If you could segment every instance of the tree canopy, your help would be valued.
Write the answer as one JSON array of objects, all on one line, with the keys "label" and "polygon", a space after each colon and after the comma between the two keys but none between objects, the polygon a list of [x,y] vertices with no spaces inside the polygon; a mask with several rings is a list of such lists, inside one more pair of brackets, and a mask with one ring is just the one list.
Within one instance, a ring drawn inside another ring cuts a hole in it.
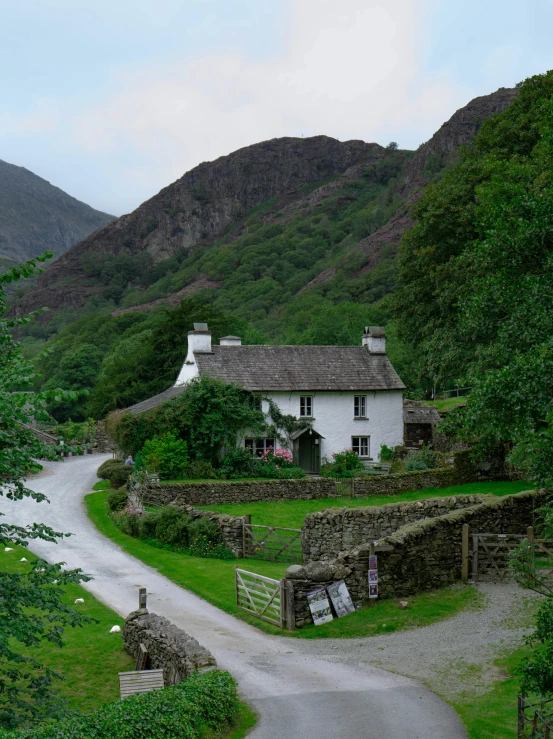
[{"label": "tree canopy", "polygon": [[[63,603],[63,584],[87,579],[77,570],[65,571],[60,564],[53,565],[35,559],[23,574],[0,571],[0,727],[10,728],[42,719],[62,715],[65,707],[52,690],[52,682],[58,675],[39,663],[29,650],[45,639],[61,647],[64,627],[82,625],[90,620]],[[38,502],[45,501],[45,496],[28,489],[24,478],[36,465],[34,458],[41,457],[45,450],[29,432],[26,426],[31,420],[44,414],[44,406],[51,401],[68,399],[68,395],[58,391],[40,394],[25,391],[34,384],[33,364],[24,358],[19,345],[12,337],[12,330],[32,318],[5,319],[4,315],[6,307],[5,285],[38,272],[37,263],[46,259],[46,255],[0,275],[0,495],[16,501],[28,496]],[[15,544],[28,545],[29,540],[40,539],[52,541],[65,535],[38,522],[21,527],[5,521],[0,512],[0,545],[11,547]]]},{"label": "tree canopy", "polygon": [[473,387],[465,411],[458,413],[455,422],[460,435],[490,446],[505,442],[513,444],[513,458],[530,476],[547,485],[553,481],[553,71],[526,79],[510,107],[484,122],[472,145],[461,152],[459,163],[436,184],[429,187],[414,209],[415,226],[402,240],[399,271],[400,288],[395,298],[396,317],[402,333],[417,354],[420,377],[443,384],[457,380]]}]

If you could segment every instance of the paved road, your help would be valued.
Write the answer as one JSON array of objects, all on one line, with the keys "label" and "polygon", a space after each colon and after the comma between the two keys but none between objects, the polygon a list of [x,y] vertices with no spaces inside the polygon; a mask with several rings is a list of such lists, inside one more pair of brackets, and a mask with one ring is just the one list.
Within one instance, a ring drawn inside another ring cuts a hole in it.
[{"label": "paved road", "polygon": [[171,582],[155,570],[122,551],[98,532],[88,519],[82,499],[96,481],[95,471],[105,457],[93,455],[47,464],[44,471],[29,482],[30,487],[47,495],[51,504],[38,504],[30,500],[15,503],[2,499],[2,508],[10,521],[20,524],[41,521],[60,531],[71,531],[75,535],[56,544],[33,542],[32,547],[37,554],[51,561],[65,561],[70,568],[81,568],[94,579],[83,586],[124,617],[136,608],[138,587],[147,587],[149,610],[164,616],[196,638],[213,652],[220,667],[228,670],[237,678],[241,692],[259,713],[259,721],[250,739],[286,739],[297,736],[307,739],[465,739],[466,734],[455,712],[434,694],[415,681],[356,661],[340,664],[325,656],[324,642],[320,642],[321,654],[313,654],[313,645],[303,645],[301,640],[268,635],[222,611]]}]

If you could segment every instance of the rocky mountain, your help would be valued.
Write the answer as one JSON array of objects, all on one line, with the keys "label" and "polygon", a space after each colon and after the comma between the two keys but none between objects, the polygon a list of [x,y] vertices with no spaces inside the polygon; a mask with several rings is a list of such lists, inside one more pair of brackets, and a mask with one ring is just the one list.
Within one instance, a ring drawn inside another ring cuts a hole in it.
[{"label": "rocky mountain", "polygon": [[61,254],[102,226],[113,220],[114,216],[96,210],[72,197],[50,183],[26,169],[0,160],[0,260],[5,263],[20,262],[39,255],[45,251],[52,251]]},{"label": "rocky mountain", "polygon": [[[411,224],[409,209],[427,183],[454,160],[458,147],[469,143],[487,117],[506,108],[518,91],[503,88],[490,95],[477,98],[453,115],[416,153],[396,151],[360,141],[340,142],[324,135],[305,139],[281,138],[256,144],[195,168],[129,214],[113,221],[72,247],[49,268],[16,307],[19,313],[42,307],[79,309],[98,295],[115,300],[115,313],[154,307],[164,301],[175,302],[182,296],[207,289],[219,292],[223,309],[235,310],[239,304],[245,316],[258,308],[266,313],[288,303],[294,294],[340,281],[339,299],[346,299],[348,280],[355,299],[354,281],[376,267],[383,258],[392,259],[402,234]],[[125,259],[147,259],[150,265],[170,265],[159,281],[145,290],[131,280],[106,290],[105,272],[86,270],[92,259]],[[261,289],[248,305],[239,282],[264,284],[274,297],[260,300]],[[278,269],[295,270],[284,289],[278,289]],[[274,259],[275,250],[286,250],[291,242],[296,252],[285,261]],[[290,224],[296,225],[288,239]]]}]

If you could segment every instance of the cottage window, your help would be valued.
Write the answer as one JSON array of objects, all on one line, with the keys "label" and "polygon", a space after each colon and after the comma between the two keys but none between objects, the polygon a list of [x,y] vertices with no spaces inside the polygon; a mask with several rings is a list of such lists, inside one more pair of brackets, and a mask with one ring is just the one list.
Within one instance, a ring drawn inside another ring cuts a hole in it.
[{"label": "cottage window", "polygon": [[245,438],[245,448],[257,456],[261,456],[270,449],[275,447],[275,438]]},{"label": "cottage window", "polygon": [[366,436],[361,437],[352,437],[352,450],[357,453],[360,458],[369,458],[370,452],[370,437]]},{"label": "cottage window", "polygon": [[300,417],[313,418],[313,396],[300,396]]},{"label": "cottage window", "polygon": [[354,396],[354,418],[367,418],[366,409],[366,400],[367,400],[366,396]]}]

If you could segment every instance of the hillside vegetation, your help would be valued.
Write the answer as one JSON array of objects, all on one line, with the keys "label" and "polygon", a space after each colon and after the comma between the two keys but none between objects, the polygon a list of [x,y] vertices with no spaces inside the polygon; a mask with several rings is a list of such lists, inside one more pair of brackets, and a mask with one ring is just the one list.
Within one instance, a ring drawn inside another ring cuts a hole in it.
[{"label": "hillside vegetation", "polygon": [[553,482],[553,181],[553,71],[525,80],[511,107],[487,121],[471,146],[462,151],[460,162],[438,183],[430,186],[413,210],[416,226],[404,237],[400,260],[400,289],[395,298],[396,315],[404,339],[410,342],[412,355],[417,357],[418,371],[445,382],[455,379],[472,388],[465,407],[450,413],[450,425],[468,440],[478,440],[482,446],[514,445],[513,459],[531,479],[549,487]]},{"label": "hillside vegetation", "polygon": [[508,106],[516,91],[503,89],[489,96],[478,98],[456,114],[417,153],[360,142],[341,143],[323,136],[312,139],[280,139],[256,145],[196,168],[140,208],[83,241],[52,265],[14,309],[19,312],[49,304],[53,309],[45,323],[30,325],[24,342],[30,356],[48,344],[53,351],[41,366],[43,383],[53,387],[90,389],[90,395],[72,406],[54,408],[57,418],[99,416],[143,399],[173,383],[187,350],[186,335],[194,321],[207,321],[214,330],[214,340],[225,333],[240,334],[246,343],[358,344],[365,324],[383,324],[387,328],[389,356],[411,391],[423,393],[426,380],[415,374],[408,342],[399,339],[388,300],[396,287],[396,252],[401,235],[411,224],[410,209],[427,183],[441,178],[456,161],[456,146],[470,142],[484,118]]}]

